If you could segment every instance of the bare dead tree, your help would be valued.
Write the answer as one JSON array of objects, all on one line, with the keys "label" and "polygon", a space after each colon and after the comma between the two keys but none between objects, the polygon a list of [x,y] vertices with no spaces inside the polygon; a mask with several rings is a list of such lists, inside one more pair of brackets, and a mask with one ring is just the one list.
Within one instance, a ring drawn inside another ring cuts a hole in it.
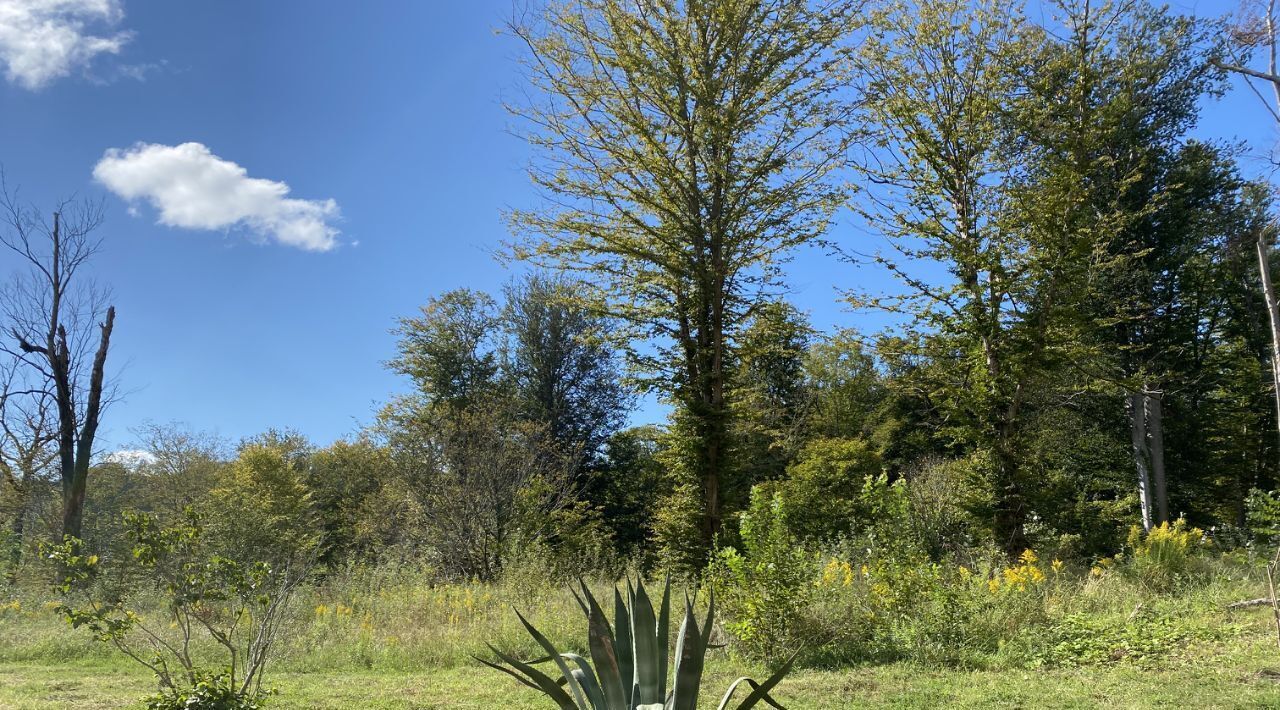
[{"label": "bare dead tree", "polygon": [[0,181],[0,245],[16,256],[23,267],[0,292],[0,316],[3,327],[0,349],[28,372],[35,396],[49,396],[56,412],[56,445],[62,496],[62,531],[65,536],[80,537],[89,470],[102,412],[113,396],[104,371],[116,314],[106,291],[95,286],[84,267],[99,250],[102,242],[96,234],[104,219],[100,203],[66,200],[53,209],[51,222],[43,218],[37,209],[24,205]]}]

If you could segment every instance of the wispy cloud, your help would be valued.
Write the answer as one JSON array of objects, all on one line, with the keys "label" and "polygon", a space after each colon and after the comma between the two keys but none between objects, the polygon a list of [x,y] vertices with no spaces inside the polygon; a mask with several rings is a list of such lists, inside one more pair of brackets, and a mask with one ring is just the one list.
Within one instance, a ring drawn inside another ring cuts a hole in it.
[{"label": "wispy cloud", "polygon": [[157,459],[155,455],[149,451],[137,449],[122,449],[107,454],[103,460],[109,463],[118,463],[130,469],[136,469],[144,465],[155,463]]},{"label": "wispy cloud", "polygon": [[4,66],[7,80],[28,89],[37,90],[75,70],[86,68],[95,57],[104,54],[117,54],[130,38],[130,33],[114,31],[123,17],[123,7],[120,0],[0,0],[0,61]]},{"label": "wispy cloud", "polygon": [[128,149],[109,149],[95,167],[93,177],[115,194],[131,202],[145,200],[157,210],[159,223],[174,227],[203,230],[217,230],[242,227],[257,235],[287,245],[313,251],[327,251],[337,246],[339,231],[331,225],[340,215],[335,200],[305,200],[288,197],[291,188],[282,182],[250,177],[241,165],[216,156],[203,144],[190,142],[175,146],[139,143]]}]

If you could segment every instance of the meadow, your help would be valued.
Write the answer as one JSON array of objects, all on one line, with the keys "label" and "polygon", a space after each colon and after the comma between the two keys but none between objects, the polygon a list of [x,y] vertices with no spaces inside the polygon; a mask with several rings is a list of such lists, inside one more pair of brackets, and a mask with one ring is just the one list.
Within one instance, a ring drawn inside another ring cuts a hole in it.
[{"label": "meadow", "polygon": [[[1262,595],[1266,586],[1257,560],[1224,554],[1201,575],[1159,592],[1118,571],[1063,570],[1060,578],[1023,591],[1018,607],[1039,610],[1021,626],[1001,628],[996,639],[971,639],[986,651],[964,654],[962,663],[927,662],[928,655],[901,653],[897,660],[825,665],[817,654],[785,679],[773,695],[788,708],[933,707],[1141,708],[1154,707],[1241,708],[1280,707],[1280,655],[1271,608],[1263,605],[1231,609],[1230,604]],[[539,694],[479,664],[471,655],[489,656],[484,641],[531,659],[538,651],[511,610],[518,607],[561,648],[582,651],[586,641],[581,614],[568,591],[539,577],[537,569],[515,570],[497,584],[440,584],[427,570],[363,569],[334,574],[309,586],[295,600],[266,682],[280,691],[267,702],[274,708],[544,708],[554,706]],[[140,707],[139,698],[156,689],[152,675],[79,629],[72,629],[53,608],[57,603],[39,588],[17,586],[0,608],[0,707],[22,709]],[[711,708],[734,677],[767,673],[730,642],[710,655],[700,704]],[[920,616],[904,620],[895,633],[902,637],[946,624],[947,620]],[[968,634],[992,633],[970,620]],[[973,594],[992,594],[984,581]],[[719,627],[717,641],[732,641]],[[592,585],[606,591],[607,581]]]}]

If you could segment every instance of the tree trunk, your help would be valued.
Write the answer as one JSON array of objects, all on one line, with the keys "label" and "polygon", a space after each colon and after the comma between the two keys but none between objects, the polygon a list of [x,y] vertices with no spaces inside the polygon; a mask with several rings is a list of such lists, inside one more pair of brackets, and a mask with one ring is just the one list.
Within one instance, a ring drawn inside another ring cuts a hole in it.
[{"label": "tree trunk", "polygon": [[1026,512],[1020,486],[1017,480],[1016,465],[1011,456],[1004,452],[997,452],[995,491],[997,498],[995,505],[994,533],[1003,550],[1010,559],[1015,558],[1029,548],[1025,527]]},{"label": "tree trunk", "polygon": [[22,561],[25,520],[27,512],[27,492],[22,490],[16,512],[10,526],[11,541],[8,576],[11,583],[17,580],[18,569]]},{"label": "tree trunk", "polygon": [[74,457],[70,480],[66,480],[64,467],[63,535],[78,538],[82,536],[83,513],[88,478],[101,408],[105,376],[105,364],[114,323],[115,312],[114,307],[108,307],[104,321],[100,327],[100,341],[92,365],[83,425],[75,442]]},{"label": "tree trunk", "polygon": [[1260,229],[1256,243],[1262,287],[1269,319],[1271,339],[1271,368],[1273,391],[1276,405],[1278,434],[1280,432],[1280,307],[1277,303],[1271,277],[1269,262],[1270,250],[1266,241],[1266,231]]},{"label": "tree trunk", "polygon": [[1155,523],[1164,523],[1169,521],[1166,475],[1165,473],[1162,419],[1162,393],[1153,393],[1149,392],[1144,394],[1144,407],[1147,424],[1148,441],[1156,518]]},{"label": "tree trunk", "polygon": [[1128,395],[1126,402],[1131,428],[1131,439],[1132,453],[1135,465],[1141,510],[1142,523],[1144,530],[1149,531],[1152,526],[1152,510],[1148,461],[1149,453],[1146,434],[1145,415],[1143,403],[1144,395],[1135,392]]}]

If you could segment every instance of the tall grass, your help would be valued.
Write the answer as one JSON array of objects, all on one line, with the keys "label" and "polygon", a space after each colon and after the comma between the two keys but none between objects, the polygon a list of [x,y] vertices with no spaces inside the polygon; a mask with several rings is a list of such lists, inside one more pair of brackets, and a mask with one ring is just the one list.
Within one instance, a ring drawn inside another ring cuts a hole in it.
[{"label": "tall grass", "polygon": [[[1100,567],[1036,561],[1045,578],[1018,588],[1002,570],[971,571],[949,563],[900,568],[814,559],[804,625],[814,632],[806,664],[826,668],[892,661],[991,669],[1098,664],[1172,664],[1195,648],[1271,636],[1266,613],[1227,610],[1228,603],[1265,594],[1259,560],[1246,553],[1212,554],[1203,555],[1157,585],[1149,584],[1150,564],[1123,560]],[[567,587],[545,574],[536,560],[513,567],[500,583],[444,582],[432,570],[407,566],[355,567],[320,576],[296,597],[271,671],[316,672],[343,671],[409,672],[473,666],[472,654],[486,655],[485,641],[526,658],[541,654],[511,609],[517,608],[561,650],[586,651],[580,612]],[[83,630],[72,630],[53,609],[54,595],[34,581],[0,590],[0,663],[77,663],[121,667],[129,664],[106,645],[94,643]],[[730,644],[717,654],[752,664],[751,646],[738,643],[727,630],[735,623],[731,594],[716,590],[726,603],[717,638]],[[598,578],[589,584],[602,595],[612,580]],[[988,583],[1003,580],[998,590]]]}]

